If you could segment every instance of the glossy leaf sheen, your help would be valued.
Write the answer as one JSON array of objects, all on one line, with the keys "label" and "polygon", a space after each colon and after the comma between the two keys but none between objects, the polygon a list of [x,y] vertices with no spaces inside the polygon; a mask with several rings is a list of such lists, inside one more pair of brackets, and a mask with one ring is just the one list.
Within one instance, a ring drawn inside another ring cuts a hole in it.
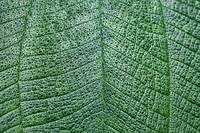
[{"label": "glossy leaf sheen", "polygon": [[200,133],[200,0],[0,0],[0,133]]}]

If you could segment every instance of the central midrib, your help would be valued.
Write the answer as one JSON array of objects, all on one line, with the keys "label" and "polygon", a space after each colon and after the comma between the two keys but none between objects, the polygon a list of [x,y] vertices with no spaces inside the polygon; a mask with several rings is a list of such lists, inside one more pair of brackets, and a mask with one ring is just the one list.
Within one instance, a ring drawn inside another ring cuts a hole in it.
[{"label": "central midrib", "polygon": [[171,115],[170,117],[171,113],[170,115],[171,110],[170,112],[171,108],[171,102],[170,104],[171,100],[170,98],[171,92],[171,87],[170,85],[171,81],[170,74],[171,76],[170,71],[170,60],[169,47],[168,38],[166,28],[165,20],[163,11],[163,7],[161,2],[162,1],[158,0],[158,4],[159,4],[161,10],[160,11],[160,15],[161,15],[164,27],[164,36],[166,40],[167,45],[166,50],[167,48],[167,60],[168,72],[167,72],[169,77],[168,80],[168,85],[169,89],[168,87],[169,91],[168,102],[169,102],[168,109],[168,116],[169,114],[168,119],[168,133],[170,133],[170,119]]},{"label": "central midrib", "polygon": [[18,91],[19,106],[20,118],[20,125],[22,129],[21,132],[24,133],[23,124],[23,114],[21,102],[22,102],[21,98],[21,94],[20,81],[20,70],[21,64],[22,48],[23,48],[22,45],[24,44],[22,44],[25,38],[25,35],[27,27],[28,18],[30,14],[32,8],[33,2],[35,0],[31,0],[29,4],[29,8],[27,13],[24,17],[25,21],[24,20],[24,25],[22,33],[22,35],[19,45],[19,51],[18,66],[18,72],[17,77],[18,83],[17,81]]},{"label": "central midrib", "polygon": [[97,1],[99,2],[99,9],[98,7],[99,18],[100,34],[100,41],[101,53],[101,57],[102,63],[101,61],[102,69],[102,76],[101,80],[102,78],[101,82],[102,84],[101,89],[101,93],[102,109],[102,119],[101,117],[102,121],[101,119],[102,128],[102,132],[104,133],[105,131],[104,124],[105,126],[104,119],[104,112],[105,106],[104,93],[105,83],[104,85],[105,81],[104,83],[105,77],[105,64],[104,55],[103,40],[103,32],[102,27],[103,29],[102,14],[103,14],[102,11],[102,0]]}]

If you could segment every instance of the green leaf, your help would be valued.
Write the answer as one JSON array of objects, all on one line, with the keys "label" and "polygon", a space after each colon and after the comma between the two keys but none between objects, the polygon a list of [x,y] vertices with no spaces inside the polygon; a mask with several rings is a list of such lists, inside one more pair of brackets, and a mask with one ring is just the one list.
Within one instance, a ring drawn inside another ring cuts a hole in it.
[{"label": "green leaf", "polygon": [[0,133],[136,133],[200,133],[200,0],[0,0]]}]

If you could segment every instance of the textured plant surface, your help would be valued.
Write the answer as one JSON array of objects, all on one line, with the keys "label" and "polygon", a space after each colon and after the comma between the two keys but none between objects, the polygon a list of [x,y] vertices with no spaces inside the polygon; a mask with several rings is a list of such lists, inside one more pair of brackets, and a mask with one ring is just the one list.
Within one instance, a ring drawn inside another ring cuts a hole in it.
[{"label": "textured plant surface", "polygon": [[0,0],[0,133],[122,133],[200,133],[200,0]]}]

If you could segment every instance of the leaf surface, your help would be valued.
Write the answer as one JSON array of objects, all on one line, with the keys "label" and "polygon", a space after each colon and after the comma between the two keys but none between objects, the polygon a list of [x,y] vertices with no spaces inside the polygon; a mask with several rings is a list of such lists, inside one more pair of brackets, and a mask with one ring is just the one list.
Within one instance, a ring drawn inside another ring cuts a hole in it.
[{"label": "leaf surface", "polygon": [[102,133],[200,133],[200,0],[0,0],[0,132],[7,133]]}]

